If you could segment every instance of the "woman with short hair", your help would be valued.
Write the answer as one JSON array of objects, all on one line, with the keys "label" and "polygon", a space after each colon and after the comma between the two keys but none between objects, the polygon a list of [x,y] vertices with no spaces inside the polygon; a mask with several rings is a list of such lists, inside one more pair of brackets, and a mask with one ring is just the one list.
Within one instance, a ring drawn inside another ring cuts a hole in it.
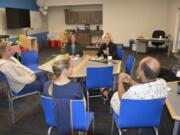
[{"label": "woman with short hair", "polygon": [[101,44],[100,48],[97,53],[97,54],[98,57],[102,57],[107,58],[108,56],[112,56],[113,59],[118,59],[117,54],[117,48],[116,43],[115,45],[112,41],[112,37],[110,33],[105,33],[102,38],[103,39],[103,43]]}]

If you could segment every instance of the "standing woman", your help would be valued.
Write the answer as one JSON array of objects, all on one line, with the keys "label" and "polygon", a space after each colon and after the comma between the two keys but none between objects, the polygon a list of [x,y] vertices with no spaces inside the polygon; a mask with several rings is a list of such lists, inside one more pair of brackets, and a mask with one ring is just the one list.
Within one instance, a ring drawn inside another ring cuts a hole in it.
[{"label": "standing woman", "polygon": [[103,43],[98,51],[97,56],[99,57],[103,56],[105,58],[109,57],[107,56],[112,56],[113,59],[117,59],[118,58],[117,55],[117,48],[116,43],[115,45],[112,41],[112,37],[110,33],[105,33],[103,36]]},{"label": "standing woman", "polygon": [[78,57],[82,57],[83,56],[83,52],[82,48],[77,42],[77,38],[75,33],[72,33],[69,38],[69,41],[65,47],[65,53],[70,55],[73,56]]}]

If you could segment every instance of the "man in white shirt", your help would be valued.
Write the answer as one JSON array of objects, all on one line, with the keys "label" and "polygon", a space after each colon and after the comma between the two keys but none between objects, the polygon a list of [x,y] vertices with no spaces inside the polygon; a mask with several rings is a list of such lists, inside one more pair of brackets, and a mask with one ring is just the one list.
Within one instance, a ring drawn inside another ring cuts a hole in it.
[{"label": "man in white shirt", "polygon": [[[138,100],[153,99],[162,98],[167,96],[167,88],[165,80],[158,78],[157,78],[159,73],[160,67],[160,63],[155,59],[151,57],[146,57],[140,61],[137,71],[137,78],[139,79],[139,83],[137,83],[133,80],[132,80],[130,76],[125,73],[121,73],[119,76],[118,87],[118,91],[114,93],[113,97],[111,99],[111,105],[114,111],[119,115],[120,113],[120,99],[134,99]],[[127,82],[128,82],[131,87],[125,92],[124,85],[125,80]]]}]

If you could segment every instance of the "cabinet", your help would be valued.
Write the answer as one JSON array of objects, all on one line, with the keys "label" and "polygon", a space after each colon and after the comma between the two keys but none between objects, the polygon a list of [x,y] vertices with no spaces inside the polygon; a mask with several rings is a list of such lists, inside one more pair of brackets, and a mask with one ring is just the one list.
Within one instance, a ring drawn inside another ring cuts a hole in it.
[{"label": "cabinet", "polygon": [[77,34],[77,40],[80,45],[82,45],[82,47],[84,47],[88,46],[92,44],[91,41],[92,37],[95,36],[100,36],[100,38],[103,34],[103,33],[102,29],[101,31],[91,30],[89,31],[78,31]]},{"label": "cabinet", "polygon": [[65,23],[68,24],[102,24],[102,11],[73,11],[65,10]]},{"label": "cabinet", "polygon": [[81,31],[83,32],[77,32],[77,41],[83,46],[89,45],[90,43],[90,32],[86,31],[88,32],[85,31]]}]

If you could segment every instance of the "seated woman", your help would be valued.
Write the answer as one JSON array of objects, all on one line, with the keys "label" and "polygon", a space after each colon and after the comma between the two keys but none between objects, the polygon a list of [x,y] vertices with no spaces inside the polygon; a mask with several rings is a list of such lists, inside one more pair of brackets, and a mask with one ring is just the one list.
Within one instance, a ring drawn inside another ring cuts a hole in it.
[{"label": "seated woman", "polygon": [[72,33],[69,38],[69,40],[65,47],[65,53],[70,55],[73,56],[78,57],[82,57],[83,55],[83,51],[81,47],[77,42],[77,38],[75,33]]},{"label": "seated woman", "polygon": [[115,45],[112,41],[112,38],[110,33],[105,33],[103,36],[103,44],[101,45],[99,50],[98,51],[97,56],[99,57],[103,56],[105,58],[109,57],[107,56],[112,56],[113,59],[117,59],[118,58],[117,55],[117,48],[116,43]]},{"label": "seated woman", "polygon": [[80,84],[76,82],[69,79],[68,77],[71,76],[71,75],[73,71],[73,66],[71,62],[71,58],[70,57],[66,55],[63,55],[59,57],[57,61],[56,61],[52,64],[53,74],[53,80],[51,83],[50,81],[45,83],[44,86],[44,95],[49,96],[51,96],[55,98],[66,98],[77,99],[81,99],[84,97],[83,94],[83,90]]},{"label": "seated woman", "polygon": [[[58,130],[61,135],[70,135],[71,128],[70,119],[70,99],[83,99],[84,95],[83,94],[83,90],[80,84],[76,82],[69,79],[68,77],[72,74],[73,68],[73,66],[71,62],[71,58],[70,57],[66,55],[61,55],[58,60],[53,63],[52,66],[54,78],[52,82],[48,82],[44,84],[44,95],[47,96],[53,97],[54,101],[54,107],[53,109],[56,122]],[[62,122],[63,120],[63,124]]]},{"label": "seated woman", "polygon": [[35,91],[42,91],[43,89],[43,82],[48,80],[48,78],[46,74],[42,73],[41,72],[36,75],[33,71],[21,64],[18,60],[13,57],[12,56],[12,51],[10,45],[6,42],[1,42],[0,45],[0,72],[2,72],[6,77],[10,86],[10,87],[14,93],[19,94],[23,94]]}]

